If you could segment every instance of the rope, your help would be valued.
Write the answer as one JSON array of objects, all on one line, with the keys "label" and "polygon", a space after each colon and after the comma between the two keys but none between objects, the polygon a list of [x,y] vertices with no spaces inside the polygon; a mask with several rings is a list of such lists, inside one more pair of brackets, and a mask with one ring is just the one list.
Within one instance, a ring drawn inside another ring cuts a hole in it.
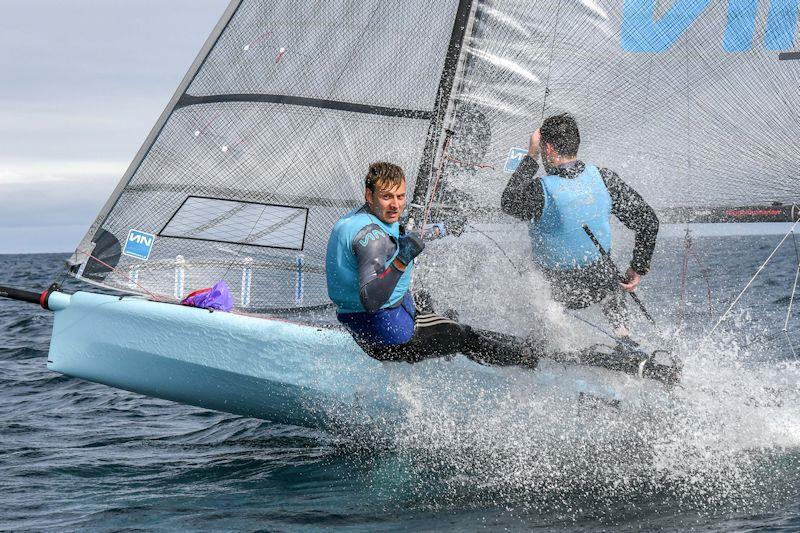
[{"label": "rope", "polygon": [[553,31],[550,48],[550,54],[546,79],[542,108],[542,121],[544,121],[546,108],[547,98],[549,94],[549,85],[551,74],[551,70],[553,62],[554,51],[554,47],[558,25],[560,17],[560,13],[562,5],[562,1],[559,1],[556,14],[555,22],[553,26]]},{"label": "rope", "polygon": [[444,161],[446,160],[448,151],[452,136],[450,132],[446,132],[447,137],[442,148],[442,156],[439,162],[435,179],[430,192],[428,201],[426,203],[421,225],[420,226],[420,237],[424,240],[424,229],[427,222],[437,189],[443,173]]},{"label": "rope", "polygon": [[[120,275],[121,277],[129,279],[129,277],[123,271],[112,266],[92,255],[88,252],[79,248],[78,247],[77,251],[85,255],[94,260],[103,266],[110,269],[113,273]],[[169,299],[165,299],[154,294],[137,282],[132,282],[143,291],[155,301],[167,302],[172,300]]]},{"label": "rope", "polygon": [[602,334],[607,336],[616,342],[619,340],[608,332],[603,329],[599,326],[575,314],[571,313],[566,313],[567,315],[584,323],[588,325],[598,331]]},{"label": "rope", "polygon": [[506,253],[504,249],[491,237],[471,224],[467,224],[470,228],[486,238],[490,241],[497,247],[519,275],[521,277],[524,275],[523,272]]},{"label": "rope", "polygon": [[730,312],[736,305],[749,288],[757,277],[763,270],[789,236],[791,234],[793,234],[795,228],[800,221],[799,220],[793,224],[789,231],[781,240],[774,250],[770,254],[764,262],[759,268],[744,288],[734,300],[725,312],[706,336],[703,341],[704,342],[715,332],[718,327],[727,317]]}]

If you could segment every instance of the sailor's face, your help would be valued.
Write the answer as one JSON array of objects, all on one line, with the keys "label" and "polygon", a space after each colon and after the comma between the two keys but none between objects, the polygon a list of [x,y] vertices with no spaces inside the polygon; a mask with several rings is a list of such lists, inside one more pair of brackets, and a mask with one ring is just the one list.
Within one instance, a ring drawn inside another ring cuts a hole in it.
[{"label": "sailor's face", "polygon": [[393,188],[386,186],[382,187],[380,182],[375,185],[375,191],[368,189],[365,192],[365,197],[373,214],[385,223],[390,224],[394,223],[398,221],[405,207],[406,197],[406,184],[404,180],[401,184]]}]

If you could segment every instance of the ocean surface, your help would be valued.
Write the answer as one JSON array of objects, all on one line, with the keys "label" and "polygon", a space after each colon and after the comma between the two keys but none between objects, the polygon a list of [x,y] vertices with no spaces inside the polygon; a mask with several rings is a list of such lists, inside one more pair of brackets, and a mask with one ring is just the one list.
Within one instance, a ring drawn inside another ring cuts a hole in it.
[{"label": "ocean surface", "polygon": [[[45,367],[53,315],[29,304],[0,300],[0,530],[235,530],[300,531],[338,528],[355,531],[408,530],[439,531],[504,530],[591,531],[800,531],[800,369],[791,349],[800,347],[800,305],[788,312],[798,260],[790,238],[752,285],[713,341],[702,343],[703,336],[781,239],[775,235],[694,239],[684,284],[681,274],[685,247],[682,239],[661,240],[653,267],[640,292],[684,359],[684,382],[678,389],[657,393],[659,400],[634,406],[634,416],[623,415],[613,409],[542,409],[518,400],[476,411],[463,425],[443,423],[433,410],[408,421],[409,432],[388,442],[274,424],[162,401],[49,372]],[[62,277],[64,254],[0,256],[0,283],[39,291]],[[73,280],[66,280],[68,290],[81,287]],[[645,325],[635,331],[647,337]]]}]

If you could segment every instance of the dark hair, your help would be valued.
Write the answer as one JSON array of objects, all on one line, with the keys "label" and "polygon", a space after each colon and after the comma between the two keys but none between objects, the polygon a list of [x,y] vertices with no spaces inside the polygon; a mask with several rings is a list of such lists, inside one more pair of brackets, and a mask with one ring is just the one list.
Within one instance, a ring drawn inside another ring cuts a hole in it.
[{"label": "dark hair", "polygon": [[394,189],[404,182],[406,178],[402,168],[397,165],[387,162],[376,162],[371,164],[365,179],[365,187],[374,192],[376,184],[380,184],[390,189]]},{"label": "dark hair", "polygon": [[578,150],[580,143],[580,136],[575,118],[569,114],[565,113],[559,115],[548,117],[543,123],[540,129],[540,141],[542,145],[547,144],[551,145],[560,155],[569,156],[577,155]]}]

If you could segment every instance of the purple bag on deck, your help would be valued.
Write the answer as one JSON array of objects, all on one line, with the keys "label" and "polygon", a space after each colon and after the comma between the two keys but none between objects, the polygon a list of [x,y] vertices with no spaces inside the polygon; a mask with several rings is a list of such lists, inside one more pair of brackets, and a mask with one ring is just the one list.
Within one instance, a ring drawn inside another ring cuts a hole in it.
[{"label": "purple bag on deck", "polygon": [[184,305],[207,309],[212,309],[224,311],[230,311],[233,307],[233,300],[228,287],[224,280],[221,280],[212,287],[197,290],[188,295],[180,304]]}]

